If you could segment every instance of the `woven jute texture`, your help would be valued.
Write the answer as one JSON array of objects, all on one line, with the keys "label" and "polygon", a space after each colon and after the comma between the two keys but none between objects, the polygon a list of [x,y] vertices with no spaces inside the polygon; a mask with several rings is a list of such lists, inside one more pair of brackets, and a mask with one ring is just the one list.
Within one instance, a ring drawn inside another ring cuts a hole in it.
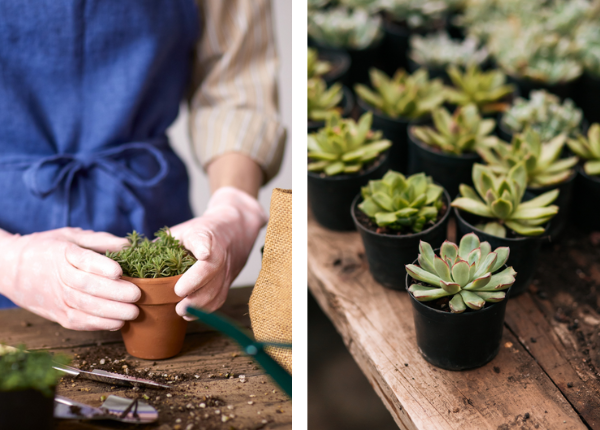
[{"label": "woven jute texture", "polygon": [[[261,270],[249,302],[249,311],[254,335],[258,341],[268,341],[282,343],[291,343],[292,339],[292,191],[277,188],[273,190],[270,208],[270,216],[267,229]],[[268,347],[267,352],[290,373],[292,372],[292,349],[274,348]]]}]

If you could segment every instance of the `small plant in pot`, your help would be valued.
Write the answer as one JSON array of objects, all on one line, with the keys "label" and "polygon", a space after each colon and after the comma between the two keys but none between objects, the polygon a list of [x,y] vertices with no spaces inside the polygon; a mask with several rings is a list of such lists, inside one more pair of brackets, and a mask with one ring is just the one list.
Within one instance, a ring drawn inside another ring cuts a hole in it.
[{"label": "small plant in pot", "polygon": [[419,246],[419,258],[406,266],[406,287],[410,294],[413,310],[418,348],[424,358],[435,366],[451,370],[463,370],[482,366],[492,360],[498,353],[502,334],[506,304],[506,292],[514,283],[517,272],[511,267],[505,267],[511,250],[507,247],[493,248],[487,241],[481,242],[477,234],[471,233],[462,237],[459,246],[446,240],[442,245],[438,257],[429,243],[422,241]]},{"label": "small plant in pot", "polygon": [[487,59],[489,54],[484,47],[479,47],[479,42],[473,38],[468,38],[462,41],[451,39],[445,31],[424,36],[416,35],[411,36],[410,43],[409,66],[410,70],[415,70],[421,67],[426,67],[432,77],[441,77],[445,82],[449,83],[449,78],[446,71],[447,66],[453,65],[464,68],[471,66],[474,67],[481,66]]},{"label": "small plant in pot", "polygon": [[155,234],[157,240],[151,241],[134,231],[128,235],[129,244],[123,250],[116,252],[107,252],[106,256],[118,262],[123,270],[123,279],[138,286],[142,292],[141,298],[136,303],[140,310],[138,318],[133,321],[126,322],[121,331],[126,348],[130,355],[144,359],[165,359],[177,354],[182,350],[187,322],[175,312],[176,304],[182,299],[174,293],[175,284],[180,278],[196,261],[195,257],[178,242],[170,233],[166,226]]},{"label": "small plant in pot", "polygon": [[518,294],[524,291],[533,278],[542,241],[542,237],[550,220],[555,216],[559,209],[557,205],[551,205],[559,195],[558,189],[546,192],[525,202],[524,197],[534,197],[530,194],[526,196],[527,174],[523,161],[510,169],[506,176],[496,176],[490,167],[477,164],[473,165],[473,181],[475,188],[461,183],[460,194],[452,203],[456,214],[459,233],[463,235],[473,232],[490,243],[494,247],[508,246],[511,250],[511,256],[508,262],[521,274],[519,280],[513,287],[510,294]]},{"label": "small plant in pot", "polygon": [[325,120],[336,113],[342,116],[349,116],[353,105],[352,95],[349,90],[344,87],[339,83],[334,83],[331,87],[327,88],[326,82],[320,77],[314,77],[307,80],[307,98],[308,132],[315,131],[324,126]]},{"label": "small plant in pot", "polygon": [[547,233],[554,239],[561,233],[566,224],[571,203],[573,185],[576,176],[574,167],[578,161],[577,157],[569,157],[561,158],[566,141],[566,134],[561,134],[546,142],[542,142],[539,132],[527,128],[524,133],[514,135],[511,144],[500,142],[492,146],[478,148],[478,152],[493,172],[502,175],[507,175],[511,168],[523,161],[527,175],[527,191],[535,195],[540,195],[558,187],[560,193],[555,203],[560,207],[559,212],[553,219],[551,226]]},{"label": "small plant in pot", "polygon": [[341,6],[308,13],[308,29],[309,43],[319,48],[336,49],[344,52],[350,55],[351,63],[347,78],[349,83],[362,82],[366,81],[368,77],[367,72],[368,68],[378,60],[379,49],[383,36],[381,17],[377,15],[372,15],[363,8],[348,8]]},{"label": "small plant in pot", "polygon": [[528,127],[538,132],[542,141],[546,142],[563,133],[573,136],[581,129],[583,117],[581,110],[576,107],[572,100],[568,99],[561,103],[558,97],[543,90],[538,91],[532,91],[530,99],[517,98],[512,106],[502,115],[499,126],[500,135],[505,141],[510,141],[513,134],[524,132]]},{"label": "small plant in pot", "polygon": [[61,376],[60,372],[54,369],[54,365],[64,365],[70,362],[67,356],[60,354],[51,354],[46,351],[26,351],[23,345],[16,348],[0,345],[0,420],[2,428],[11,429],[23,429],[50,430],[54,428],[54,421],[53,417],[55,388]]},{"label": "small plant in pot", "polygon": [[476,151],[478,147],[494,145],[498,137],[491,135],[495,127],[495,121],[491,119],[482,119],[475,104],[470,104],[456,109],[452,116],[445,108],[435,109],[432,114],[433,126],[412,126],[409,131],[411,156],[413,154],[419,168],[432,177],[434,181],[440,184],[454,197],[458,192],[458,188],[461,183],[470,183],[472,165],[480,159]]},{"label": "small plant in pot", "polygon": [[316,133],[308,135],[308,197],[314,217],[321,225],[333,230],[351,230],[355,227],[350,214],[351,204],[357,192],[371,179],[380,178],[387,169],[388,148],[392,145],[390,141],[383,139],[382,133],[371,129],[372,113],[364,113],[357,123],[351,119],[342,119],[336,115],[332,116],[323,128]]},{"label": "small plant in pot", "polygon": [[446,228],[449,217],[449,206],[450,198],[443,188],[433,183],[432,179],[421,173],[407,177],[395,171],[388,171],[382,179],[370,181],[355,199],[352,208],[352,215],[363,242],[370,270],[375,280],[387,288],[403,290],[403,280],[405,273],[404,265],[410,263],[414,258],[414,251],[421,240],[426,240],[439,246],[446,238]]},{"label": "small plant in pot", "polygon": [[479,67],[471,64],[463,73],[456,66],[448,66],[447,73],[454,86],[446,89],[446,95],[448,103],[459,106],[463,106],[474,103],[483,115],[488,115],[506,111],[509,108],[515,89],[514,85],[506,84],[506,76],[499,70],[481,71]]},{"label": "small plant in pot", "polygon": [[573,214],[577,216],[575,225],[585,230],[600,231],[600,218],[598,215],[600,211],[600,124],[595,123],[590,126],[587,137],[579,134],[576,138],[568,139],[567,143],[572,152],[581,157],[581,164],[576,167],[578,172],[574,192],[574,207],[579,209]]},{"label": "small plant in pot", "polygon": [[395,170],[406,172],[408,167],[408,127],[410,122],[422,122],[430,116],[432,110],[442,105],[445,100],[445,93],[443,84],[440,79],[430,80],[427,70],[422,69],[410,75],[400,68],[391,78],[379,70],[372,68],[370,72],[372,89],[362,85],[356,85],[354,89],[358,97],[358,103],[361,110],[374,112],[374,127],[383,130],[384,135],[393,142],[390,166]]},{"label": "small plant in pot", "polygon": [[338,81],[343,82],[346,74],[350,65],[350,56],[340,51],[324,50],[317,51],[315,48],[308,48],[307,55],[307,72],[308,80],[317,77],[323,78],[328,86]]}]

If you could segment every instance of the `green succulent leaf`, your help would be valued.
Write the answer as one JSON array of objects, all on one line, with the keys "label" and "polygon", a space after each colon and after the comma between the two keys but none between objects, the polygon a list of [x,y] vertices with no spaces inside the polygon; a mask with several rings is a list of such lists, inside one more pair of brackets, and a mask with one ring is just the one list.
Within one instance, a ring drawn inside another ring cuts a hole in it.
[{"label": "green succulent leaf", "polygon": [[461,287],[465,286],[470,282],[469,274],[470,265],[464,260],[458,260],[452,267],[452,277],[455,282]]},{"label": "green succulent leaf", "polygon": [[461,295],[464,302],[466,306],[474,310],[478,310],[482,308],[485,304],[485,300],[476,294],[470,291],[466,290],[462,290],[459,294]]},{"label": "green succulent leaf", "polygon": [[461,313],[465,311],[466,310],[466,306],[460,294],[455,294],[451,300],[450,299],[449,305],[451,312],[456,313]]},{"label": "green succulent leaf", "polygon": [[408,274],[413,278],[419,281],[421,281],[433,286],[441,286],[442,279],[438,276],[434,274],[430,273],[415,265],[411,264],[410,265],[406,265],[406,269]]}]

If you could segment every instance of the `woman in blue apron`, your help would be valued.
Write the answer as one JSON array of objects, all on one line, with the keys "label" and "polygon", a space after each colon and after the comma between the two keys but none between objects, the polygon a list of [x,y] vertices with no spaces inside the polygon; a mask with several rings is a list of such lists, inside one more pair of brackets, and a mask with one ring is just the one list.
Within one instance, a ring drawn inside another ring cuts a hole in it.
[{"label": "woman in blue apron", "polygon": [[[236,94],[244,89],[244,82],[224,79],[226,68],[237,67],[238,76],[255,75],[260,68],[252,59],[235,62],[232,58],[243,58],[243,41],[259,27],[271,24],[268,2],[229,2],[225,10],[218,0],[197,6],[193,0],[122,1],[118,0],[39,0],[32,2],[0,0],[0,269],[0,307],[20,306],[69,328],[81,330],[118,329],[128,320],[137,318],[140,290],[122,279],[119,265],[101,254],[120,249],[127,241],[122,237],[134,229],[150,237],[161,227],[167,226],[199,260],[179,281],[175,291],[182,299],[176,310],[183,316],[188,304],[214,310],[224,302],[229,286],[244,265],[258,233],[267,219],[255,197],[261,184],[275,171],[284,137],[279,125],[267,148],[268,161],[245,149],[241,128],[232,153],[225,134],[240,121],[219,122],[221,111],[228,108],[234,120],[240,109],[253,110],[252,96],[241,101],[228,96],[228,87],[235,87]],[[192,130],[213,151],[205,162],[213,192],[206,213],[194,219],[190,206],[188,176],[184,165],[171,148],[165,132],[178,115],[179,105],[192,84],[197,89],[198,118],[213,117],[208,134]],[[272,50],[269,30],[262,29],[263,43],[256,43],[256,55]],[[251,82],[259,99],[261,90],[272,91],[268,78]],[[274,118],[270,113],[262,130],[271,130]],[[221,139],[216,146],[209,136],[220,133]],[[229,14],[237,17],[235,29]],[[265,110],[263,99],[258,110]]]}]

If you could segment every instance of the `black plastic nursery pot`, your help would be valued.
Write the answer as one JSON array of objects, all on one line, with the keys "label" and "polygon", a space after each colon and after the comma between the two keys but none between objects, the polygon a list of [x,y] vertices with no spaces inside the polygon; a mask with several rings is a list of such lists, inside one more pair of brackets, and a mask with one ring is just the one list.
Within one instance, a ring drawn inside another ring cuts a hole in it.
[{"label": "black plastic nursery pot", "polygon": [[586,174],[581,165],[577,165],[577,175],[573,189],[573,209],[571,213],[573,225],[582,230],[587,232],[592,231],[600,231],[600,177]]},{"label": "black plastic nursery pot", "polygon": [[323,76],[323,78],[329,87],[336,82],[341,82],[347,85],[347,77],[349,69],[350,69],[351,61],[350,55],[342,51],[323,48],[318,51],[319,60],[327,62],[331,64],[331,70]]},{"label": "black plastic nursery pot", "polygon": [[598,94],[600,94],[600,77],[596,77],[585,73],[578,81],[575,89],[576,93],[573,98],[577,106],[579,106],[583,111],[585,117],[589,123],[600,122],[600,106],[598,102]]},{"label": "black plastic nursery pot", "polygon": [[352,217],[363,242],[370,271],[374,279],[384,287],[404,292],[404,279],[406,275],[405,265],[412,263],[419,249],[420,240],[430,243],[435,248],[440,247],[446,238],[447,232],[447,225],[451,211],[449,194],[444,189],[444,198],[446,205],[446,211],[440,220],[433,226],[419,233],[402,235],[395,235],[378,233],[368,228],[357,219],[358,204],[362,201],[362,195],[357,195],[352,205]]},{"label": "black plastic nursery pot", "polygon": [[356,83],[367,83],[369,80],[369,74],[368,72],[371,67],[376,67],[379,65],[383,44],[381,40],[370,46],[364,49],[337,48],[321,44],[313,39],[309,38],[309,45],[316,47],[318,51],[337,51],[350,56],[350,66],[343,83],[350,86]]},{"label": "black plastic nursery pot", "polygon": [[54,427],[54,396],[47,397],[37,390],[31,389],[26,390],[10,391],[0,391],[0,428],[5,429],[19,429],[52,430]]},{"label": "black plastic nursery pot", "polygon": [[389,170],[389,151],[386,151],[379,163],[372,166],[361,174],[326,176],[316,172],[308,172],[308,200],[314,217],[319,224],[331,230],[342,231],[351,231],[355,229],[354,223],[350,213],[353,200],[361,187],[367,184],[369,180],[379,179]]},{"label": "black plastic nursery pot", "polygon": [[[345,118],[350,116],[354,107],[354,97],[352,91],[348,87],[344,86],[342,88],[343,93],[343,97],[339,105],[342,109],[341,116]],[[311,121],[309,120],[307,125],[308,133],[312,133],[317,131],[325,126],[325,121]]]},{"label": "black plastic nursery pot", "polygon": [[410,159],[415,158],[419,170],[432,177],[435,182],[443,186],[453,198],[459,193],[459,185],[463,183],[468,185],[472,185],[472,170],[473,164],[481,160],[480,156],[476,153],[465,153],[460,155],[448,154],[431,147],[418,139],[414,135],[409,128],[408,130]]},{"label": "black plastic nursery pot", "polygon": [[[408,291],[413,308],[417,344],[420,352],[425,360],[437,367],[454,371],[465,370],[480,367],[491,361],[499,352],[503,329],[506,306],[511,288],[507,292],[505,299],[500,302],[486,305],[483,309],[476,311],[466,311],[460,314],[441,311],[428,306],[426,302],[419,302]],[[414,281],[407,273],[405,280],[405,285],[407,290]]]},{"label": "black plastic nursery pot", "polygon": [[517,86],[521,97],[529,98],[531,90],[545,90],[560,97],[561,101],[567,98],[573,98],[576,94],[576,90],[578,78],[571,81],[553,84],[549,84],[545,82],[530,79],[514,77],[510,75],[507,75],[507,81],[516,85]]},{"label": "black plastic nursery pot", "polygon": [[427,69],[430,79],[438,78],[442,80],[445,85],[451,85],[451,81],[446,71],[445,67],[438,67],[424,66],[416,62],[409,57],[407,58],[408,65],[408,70],[411,74],[415,72],[421,68]]},{"label": "black plastic nursery pot", "polygon": [[[494,236],[486,233],[478,229],[473,225],[476,223],[476,217],[471,214],[462,211],[457,208],[454,208],[458,228],[457,241],[465,235],[472,232],[476,234],[481,241],[488,241],[493,249],[500,247],[509,247],[511,251],[506,266],[512,266],[517,273],[516,280],[510,290],[510,295],[515,296],[524,292],[533,279],[536,269],[540,250],[543,242],[548,240],[548,236],[544,234],[540,236],[505,238]],[[529,194],[528,197],[534,197]]]},{"label": "black plastic nursery pot", "polygon": [[415,120],[401,117],[397,118],[392,118],[373,108],[365,102],[358,96],[357,101],[361,116],[365,112],[370,111],[373,115],[372,130],[382,130],[384,137],[392,142],[392,146],[390,152],[390,169],[406,174],[409,172],[409,158],[408,129],[411,124],[421,124],[431,120],[429,117]]},{"label": "black plastic nursery pot", "polygon": [[551,223],[546,233],[552,241],[555,241],[560,235],[566,226],[568,221],[572,198],[573,194],[573,190],[577,175],[575,172],[565,181],[560,184],[538,188],[527,187],[527,191],[535,196],[538,196],[544,193],[559,188],[559,195],[555,201],[552,204],[559,206],[559,212],[551,219]]}]

